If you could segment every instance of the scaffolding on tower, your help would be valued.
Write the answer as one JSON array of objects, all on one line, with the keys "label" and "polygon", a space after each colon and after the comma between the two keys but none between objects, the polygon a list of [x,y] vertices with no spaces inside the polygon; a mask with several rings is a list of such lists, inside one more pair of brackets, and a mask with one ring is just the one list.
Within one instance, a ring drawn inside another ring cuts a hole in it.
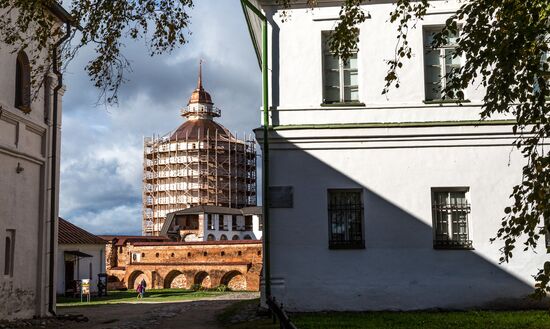
[{"label": "scaffolding on tower", "polygon": [[162,136],[144,137],[143,169],[143,212],[142,231],[143,235],[159,235],[168,213],[199,205],[210,205],[234,208],[241,208],[256,205],[256,144],[251,134],[245,135],[242,140],[212,119],[221,115],[221,111],[213,106],[210,96],[202,86],[202,71],[200,67],[198,84],[190,99],[187,107],[181,110],[181,115],[189,119],[176,130]]}]

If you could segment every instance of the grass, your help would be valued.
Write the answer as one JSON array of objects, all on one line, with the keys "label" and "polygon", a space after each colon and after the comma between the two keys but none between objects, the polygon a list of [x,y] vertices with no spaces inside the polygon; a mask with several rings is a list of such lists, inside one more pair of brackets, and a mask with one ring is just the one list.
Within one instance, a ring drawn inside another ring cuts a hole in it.
[{"label": "grass", "polygon": [[112,304],[124,303],[147,302],[165,302],[178,301],[220,296],[227,293],[216,291],[198,291],[179,289],[158,289],[156,290],[147,290],[143,299],[136,299],[137,293],[132,290],[124,291],[109,291],[107,297],[91,297],[91,303],[80,302],[80,297],[76,298],[57,296],[57,307],[82,306],[88,306]]},{"label": "grass", "polygon": [[[356,313],[336,312],[291,314],[291,321],[300,329],[378,329],[382,328],[395,329],[448,329],[452,328],[469,329],[487,328],[510,329],[541,329],[550,328],[550,313],[546,311],[469,311],[467,312],[372,312]],[[233,324],[228,324],[230,319],[236,314],[249,307],[253,304],[258,305],[258,299],[248,301],[244,301],[233,305],[225,310],[219,317],[219,321],[231,329],[279,329],[279,324],[273,324],[271,319],[267,317],[258,320]]]},{"label": "grass", "polygon": [[335,313],[305,314],[295,315],[291,320],[301,329],[323,329],[327,328],[336,329],[344,328],[348,329],[363,328],[422,329],[446,329],[454,328],[469,329],[488,328],[511,329],[539,329],[550,328],[550,314],[546,311],[509,311],[505,312],[475,311],[467,312],[383,312],[361,313]]}]

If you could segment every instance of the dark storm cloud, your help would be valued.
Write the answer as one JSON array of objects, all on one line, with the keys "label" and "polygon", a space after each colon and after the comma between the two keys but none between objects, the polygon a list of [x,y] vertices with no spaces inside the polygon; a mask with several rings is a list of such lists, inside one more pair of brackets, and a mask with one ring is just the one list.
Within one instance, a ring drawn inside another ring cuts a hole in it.
[{"label": "dark storm cloud", "polygon": [[203,78],[205,87],[211,94],[216,106],[222,109],[222,116],[219,121],[233,131],[248,132],[259,125],[261,96],[260,73],[240,5],[237,0],[225,1],[196,1],[196,6],[191,12],[192,18],[190,42],[173,53],[150,58],[145,45],[137,43],[128,43],[123,51],[131,62],[133,71],[125,77],[130,80],[121,88],[119,95],[119,105],[111,108],[94,106],[98,98],[98,92],[93,86],[83,69],[92,54],[91,49],[83,49],[76,60],[68,68],[65,78],[68,88],[63,100],[62,159],[60,215],[94,233],[137,234],[141,231],[141,200],[142,148],[143,136],[166,133],[177,128],[184,120],[179,115],[180,108],[186,106],[188,98],[196,85],[199,59],[204,59]]}]

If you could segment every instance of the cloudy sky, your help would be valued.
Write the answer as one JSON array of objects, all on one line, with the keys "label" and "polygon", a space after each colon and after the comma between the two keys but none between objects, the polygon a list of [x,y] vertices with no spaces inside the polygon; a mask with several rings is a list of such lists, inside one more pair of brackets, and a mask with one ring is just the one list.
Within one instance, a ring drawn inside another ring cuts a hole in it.
[{"label": "cloudy sky", "polygon": [[63,111],[60,216],[96,234],[141,234],[141,220],[142,141],[144,136],[166,133],[177,128],[184,120],[179,114],[180,108],[184,107],[196,84],[199,59],[204,59],[203,70],[203,84],[210,93],[216,106],[222,109],[222,117],[217,120],[231,130],[240,133],[249,132],[259,125],[261,100],[261,75],[240,5],[239,0],[195,0],[195,6],[190,12],[192,17],[190,42],[173,53],[150,58],[143,43],[127,43],[124,52],[132,64],[133,71],[126,77],[130,80],[122,86],[119,96],[119,105],[115,107],[96,106],[98,93],[83,70],[91,53],[83,50],[77,59],[70,64],[65,75],[67,90],[63,99]]}]

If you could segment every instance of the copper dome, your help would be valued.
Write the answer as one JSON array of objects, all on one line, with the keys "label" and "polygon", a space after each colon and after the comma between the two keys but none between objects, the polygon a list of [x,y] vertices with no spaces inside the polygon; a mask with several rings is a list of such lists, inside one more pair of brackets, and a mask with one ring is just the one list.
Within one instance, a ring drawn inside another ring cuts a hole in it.
[{"label": "copper dome", "polygon": [[202,83],[202,60],[201,60],[199,68],[199,75],[198,80],[197,87],[193,92],[188,102],[188,106],[190,104],[197,103],[208,104],[212,105],[213,103],[210,94],[205,90],[204,89]]},{"label": "copper dome", "polygon": [[170,140],[173,141],[177,140],[182,141],[186,140],[191,141],[205,140],[207,138],[214,139],[217,133],[218,138],[234,139],[229,130],[212,120],[208,119],[197,119],[195,120],[189,120],[184,123],[170,136]]}]

